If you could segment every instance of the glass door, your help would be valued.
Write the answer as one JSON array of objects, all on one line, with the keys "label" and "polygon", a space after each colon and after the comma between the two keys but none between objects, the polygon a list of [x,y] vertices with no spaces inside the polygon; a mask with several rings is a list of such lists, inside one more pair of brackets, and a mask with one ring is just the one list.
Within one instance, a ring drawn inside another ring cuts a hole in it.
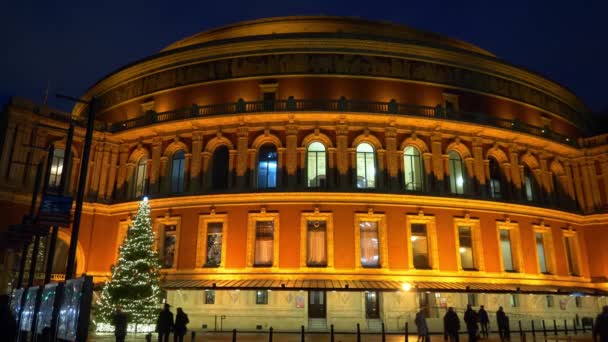
[{"label": "glass door", "polygon": [[309,291],[309,295],[308,314],[309,318],[326,318],[326,293],[323,291]]}]

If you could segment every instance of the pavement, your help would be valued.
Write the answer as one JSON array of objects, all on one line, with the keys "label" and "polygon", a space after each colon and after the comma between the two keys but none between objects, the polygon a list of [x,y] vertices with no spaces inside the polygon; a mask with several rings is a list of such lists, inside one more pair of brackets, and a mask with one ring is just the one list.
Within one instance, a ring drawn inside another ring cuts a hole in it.
[{"label": "pavement", "polygon": [[[545,337],[538,333],[535,338],[528,332],[523,340],[519,334],[512,334],[511,342],[536,341],[542,342],[567,341],[593,341],[590,334],[580,335],[558,335],[560,336],[549,335]],[[193,341],[190,332],[184,337],[184,342],[217,342],[232,341],[232,333],[228,332],[197,332]],[[238,333],[235,341],[242,342],[265,342],[270,341],[268,333],[253,332],[251,333]],[[301,337],[299,333],[274,332],[271,342],[301,342]],[[329,333],[313,333],[305,334],[305,342],[332,342]],[[407,341],[402,334],[386,334],[386,342],[417,342],[417,335],[410,335]],[[334,338],[334,342],[359,342],[355,333],[348,334],[335,334]],[[114,340],[113,334],[98,334],[89,337],[89,341],[109,342]],[[361,338],[360,342],[382,342],[382,336],[379,334],[361,334]],[[144,334],[135,335],[131,334],[127,336],[126,341],[146,341]],[[496,335],[492,336],[488,339],[480,339],[479,342],[500,342],[500,338]],[[444,342],[443,335],[431,335],[431,342]],[[461,334],[460,341],[464,342],[468,341],[466,334]],[[157,335],[153,333],[152,338],[153,342],[159,341]],[[169,341],[173,341],[173,336],[171,336]]]}]

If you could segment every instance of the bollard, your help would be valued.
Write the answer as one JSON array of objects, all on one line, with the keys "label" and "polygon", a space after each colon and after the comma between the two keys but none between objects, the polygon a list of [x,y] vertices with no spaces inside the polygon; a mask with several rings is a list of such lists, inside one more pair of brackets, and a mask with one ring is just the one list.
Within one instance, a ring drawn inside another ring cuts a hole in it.
[{"label": "bollard", "polygon": [[531,320],[531,322],[532,336],[534,337],[536,336],[535,331],[535,327],[534,320]]},{"label": "bollard", "polygon": [[385,331],[385,326],[383,321],[381,324],[382,340],[382,342],[386,342]]},{"label": "bollard", "polygon": [[564,325],[565,335],[568,335],[568,332],[567,321],[568,320],[564,319]]},{"label": "bollard", "polygon": [[577,335],[577,330],[578,330],[577,328],[576,319],[573,319],[573,330],[575,335]]},{"label": "bollard", "polygon": [[360,324],[358,322],[356,325],[357,341],[357,342],[361,342],[360,328]]},{"label": "bollard", "polygon": [[271,326],[269,329],[269,340],[267,341],[272,342],[273,340],[273,329]]},{"label": "bollard", "polygon": [[553,320],[554,326],[554,335],[558,336],[556,335],[558,335],[557,324],[556,326],[556,321],[555,319]]},{"label": "bollard", "polygon": [[409,330],[408,322],[405,322],[405,342],[409,341],[408,340]]},{"label": "bollard", "polygon": [[330,326],[330,342],[334,342],[334,326],[332,323]]},{"label": "bollard", "polygon": [[545,337],[547,336],[547,332],[546,328],[545,321],[543,318],[542,323],[543,329],[543,333]]},{"label": "bollard", "polygon": [[305,340],[305,328],[303,324],[301,327],[301,342],[304,342]]},{"label": "bollard", "polygon": [[236,342],[237,336],[237,330],[235,329],[233,329],[232,334],[232,342]]},{"label": "bollard", "polygon": [[151,342],[152,338],[152,335],[153,334],[149,333],[145,335],[145,338],[146,342]]},{"label": "bollard", "polygon": [[195,342],[196,340],[196,335],[195,331],[192,331],[191,334],[191,342]]}]

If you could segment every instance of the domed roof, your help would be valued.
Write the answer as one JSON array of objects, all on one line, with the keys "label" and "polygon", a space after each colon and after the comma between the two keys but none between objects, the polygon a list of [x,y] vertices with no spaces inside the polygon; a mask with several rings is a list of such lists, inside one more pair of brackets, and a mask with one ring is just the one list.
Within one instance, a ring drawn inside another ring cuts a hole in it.
[{"label": "domed roof", "polygon": [[462,41],[388,22],[380,21],[373,21],[350,17],[314,16],[287,16],[254,20],[241,22],[202,32],[180,40],[166,47],[163,52],[215,41],[268,35],[321,34],[349,37],[357,36],[374,39],[382,38],[391,40],[414,41],[426,45],[431,45],[449,47],[494,57],[492,53],[471,44]]}]

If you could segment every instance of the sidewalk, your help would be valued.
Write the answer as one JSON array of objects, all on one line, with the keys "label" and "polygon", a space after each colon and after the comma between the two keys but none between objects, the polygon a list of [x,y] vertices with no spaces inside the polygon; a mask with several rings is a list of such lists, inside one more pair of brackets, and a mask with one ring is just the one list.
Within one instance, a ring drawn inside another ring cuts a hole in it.
[{"label": "sidewalk", "polygon": [[[548,335],[546,339],[542,334],[537,334],[535,340],[530,333],[526,333],[526,341],[578,341],[593,341],[590,334],[580,335],[559,335],[561,336]],[[195,342],[217,342],[232,341],[232,333],[228,332],[196,332],[196,338]],[[264,333],[237,333],[237,342],[265,342],[269,341],[268,331]],[[285,333],[279,332],[273,334],[272,342],[301,342],[300,333]],[[307,333],[305,336],[305,342],[330,342],[330,337],[329,333]],[[357,342],[356,334],[335,334],[334,338],[334,342]],[[381,334],[361,334],[361,342],[382,342]],[[114,336],[109,334],[90,336],[89,341],[102,341],[107,342],[114,341]],[[386,334],[386,342],[405,342],[405,336],[396,334]],[[145,341],[145,335],[139,334],[136,336],[128,335],[126,341]],[[491,335],[489,339],[478,340],[481,342],[500,342],[500,338],[496,335]],[[443,335],[431,335],[431,341],[436,342],[444,342]],[[511,342],[516,342],[523,341],[518,334],[512,334]],[[417,342],[417,336],[415,335],[410,335],[407,342]],[[190,331],[184,338],[184,342],[192,342]],[[460,334],[460,342],[468,342],[466,334]],[[156,334],[152,334],[152,341],[156,342],[158,338]],[[168,340],[173,341],[173,336]]]}]

